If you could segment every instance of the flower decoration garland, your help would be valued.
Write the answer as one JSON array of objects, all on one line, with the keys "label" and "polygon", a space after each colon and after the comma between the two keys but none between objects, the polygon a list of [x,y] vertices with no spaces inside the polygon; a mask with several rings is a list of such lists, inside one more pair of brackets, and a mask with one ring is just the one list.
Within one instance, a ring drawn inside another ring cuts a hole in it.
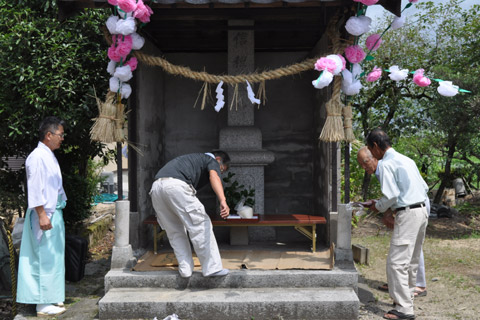
[{"label": "flower decoration garland", "polygon": [[[355,44],[347,47],[344,52],[345,57],[350,63],[350,69],[343,68],[341,72],[334,73],[335,66],[330,56],[319,58],[313,68],[321,72],[319,76],[316,80],[312,81],[312,85],[317,89],[321,89],[329,85],[333,80],[335,75],[342,75],[342,92],[348,96],[358,94],[362,87],[360,80],[365,74],[362,70],[360,65],[363,61],[375,59],[370,54],[378,49],[383,42],[382,37],[389,29],[395,30],[403,27],[405,20],[405,16],[395,17],[389,26],[384,30],[382,34],[373,34],[368,37],[365,42],[365,46],[367,53],[358,43],[358,37],[366,33],[370,30],[371,18],[365,16],[366,6],[377,4],[378,0],[352,0],[360,3],[364,6],[358,11],[357,16],[353,16],[348,19],[345,25],[347,32],[355,37]],[[410,73],[408,69],[401,69],[398,65],[394,65],[384,71],[389,72],[389,78],[394,81],[402,81],[407,79],[409,74],[413,74],[413,82],[420,87],[426,87],[430,85],[432,80],[425,76],[423,68]],[[439,79],[432,79],[440,84],[436,91],[443,96],[452,97],[460,92],[469,93],[470,91],[461,89],[450,82]],[[379,80],[382,74],[382,69],[376,66],[366,77],[366,82],[373,82]],[[409,0],[409,2],[402,11],[402,12],[411,6],[419,0]],[[343,55],[339,55],[342,59]]]},{"label": "flower decoration garland", "polygon": [[144,4],[142,0],[107,0],[113,7],[113,14],[106,20],[106,27],[111,35],[112,43],[108,50],[107,55],[110,60],[107,66],[107,72],[112,76],[109,80],[109,89],[104,102],[96,98],[99,114],[94,123],[90,131],[90,139],[106,143],[115,142],[123,142],[126,140],[123,128],[125,120],[124,106],[120,100],[127,99],[131,95],[132,89],[128,82],[133,76],[132,72],[137,68],[138,62],[136,57],[129,57],[132,51],[141,49],[145,42],[144,38],[137,34],[137,20],[143,24],[150,21],[150,16],[153,12],[151,8]]},{"label": "flower decoration garland", "polygon": [[114,6],[114,14],[107,19],[106,25],[112,37],[112,43],[108,50],[108,57],[110,61],[107,67],[107,71],[111,76],[109,83],[109,87],[110,91],[115,92],[119,95],[120,99],[128,99],[132,91],[131,86],[127,83],[133,76],[132,72],[137,68],[138,60],[134,57],[128,58],[129,54],[134,50],[140,50],[143,46],[145,42],[144,38],[137,33],[137,20],[143,24],[150,21],[150,15],[154,12],[149,6],[144,4],[143,0],[108,0],[108,3]]}]

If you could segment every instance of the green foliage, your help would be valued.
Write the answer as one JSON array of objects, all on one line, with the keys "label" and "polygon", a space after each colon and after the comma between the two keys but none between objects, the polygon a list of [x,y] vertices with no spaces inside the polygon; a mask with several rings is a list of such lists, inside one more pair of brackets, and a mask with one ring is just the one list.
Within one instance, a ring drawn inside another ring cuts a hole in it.
[{"label": "green foliage", "polygon": [[100,175],[101,169],[100,171],[101,165],[91,160],[87,161],[87,173],[86,177],[78,175],[78,172],[68,173],[63,175],[64,188],[68,198],[67,205],[63,211],[64,213],[64,220],[67,227],[74,227],[75,224],[89,217],[90,213],[90,208],[95,196],[98,194],[97,185],[102,182],[103,179]]},{"label": "green foliage", "polygon": [[[102,156],[102,144],[90,140],[89,133],[92,123],[91,119],[97,115],[94,87],[99,94],[107,91],[108,79],[105,70],[108,61],[106,54],[107,47],[100,29],[108,17],[108,12],[101,10],[84,10],[68,20],[60,21],[56,18],[57,14],[56,1],[11,1],[0,0],[0,75],[3,87],[0,91],[0,121],[5,124],[0,127],[0,157],[18,156],[25,157],[36,147],[38,141],[37,130],[40,122],[45,116],[54,115],[65,120],[67,136],[61,148],[55,152],[65,178],[65,188],[70,189],[69,183],[74,184],[73,192],[77,193],[69,196],[68,206],[75,208],[75,216],[84,216],[87,212],[87,206],[82,204],[89,202],[91,196],[86,193],[90,190],[88,179],[88,160],[98,155]],[[7,170],[13,185],[20,185],[24,177]],[[0,167],[4,167],[5,163],[0,163]]]},{"label": "green foliage", "polygon": [[235,180],[232,178],[236,175],[229,171],[227,177],[224,177],[223,180],[226,185],[224,189],[224,193],[227,201],[227,205],[229,206],[230,210],[234,210],[235,207],[239,201],[243,198],[245,199],[244,205],[249,206],[253,208],[255,203],[255,189],[251,188],[247,190],[244,185],[241,185]]}]

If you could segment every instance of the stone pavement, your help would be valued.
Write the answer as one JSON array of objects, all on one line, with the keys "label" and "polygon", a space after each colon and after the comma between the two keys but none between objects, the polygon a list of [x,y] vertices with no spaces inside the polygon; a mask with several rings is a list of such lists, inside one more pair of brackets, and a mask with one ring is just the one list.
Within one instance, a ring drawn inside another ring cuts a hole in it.
[{"label": "stone pavement", "polygon": [[[67,309],[65,313],[54,319],[87,320],[98,319],[98,302],[104,294],[104,277],[110,268],[110,260],[105,258],[87,263],[85,269],[85,277],[81,280],[77,282],[66,282],[66,299],[65,304]],[[14,320],[37,319],[34,305],[17,304],[18,313]],[[40,319],[49,319],[44,317]]]}]

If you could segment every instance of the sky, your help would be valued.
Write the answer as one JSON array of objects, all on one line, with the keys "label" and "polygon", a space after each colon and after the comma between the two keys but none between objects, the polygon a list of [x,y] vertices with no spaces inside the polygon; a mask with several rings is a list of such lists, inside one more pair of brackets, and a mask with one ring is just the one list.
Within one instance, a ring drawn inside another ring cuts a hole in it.
[{"label": "sky", "polygon": [[[386,10],[380,5],[373,5],[368,7],[366,15],[372,18],[373,22],[376,19],[385,15],[392,16],[393,18],[393,14]],[[475,4],[480,4],[480,0],[465,0],[461,5],[462,8],[468,8]],[[407,16],[407,17],[416,13],[417,11],[415,7],[417,4],[413,4],[412,6],[404,11],[403,14]],[[408,4],[408,0],[402,0],[402,4],[401,8],[403,9]],[[448,0],[432,0],[436,3],[444,3],[448,2]],[[419,0],[418,4],[419,3],[423,0]]]}]

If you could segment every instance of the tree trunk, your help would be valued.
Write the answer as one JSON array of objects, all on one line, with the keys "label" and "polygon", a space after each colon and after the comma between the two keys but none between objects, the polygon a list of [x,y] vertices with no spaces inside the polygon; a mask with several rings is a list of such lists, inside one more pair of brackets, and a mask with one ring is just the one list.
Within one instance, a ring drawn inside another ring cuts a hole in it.
[{"label": "tree trunk", "polygon": [[363,201],[367,201],[368,199],[368,193],[371,179],[371,175],[369,174],[365,171],[364,174],[362,185],[362,195]]},{"label": "tree trunk", "polygon": [[437,204],[439,204],[442,198],[442,195],[444,190],[450,181],[451,177],[451,165],[454,153],[455,153],[456,145],[456,137],[452,135],[453,136],[449,136],[447,147],[447,156],[445,164],[445,172],[438,190],[436,194],[433,202]]}]

